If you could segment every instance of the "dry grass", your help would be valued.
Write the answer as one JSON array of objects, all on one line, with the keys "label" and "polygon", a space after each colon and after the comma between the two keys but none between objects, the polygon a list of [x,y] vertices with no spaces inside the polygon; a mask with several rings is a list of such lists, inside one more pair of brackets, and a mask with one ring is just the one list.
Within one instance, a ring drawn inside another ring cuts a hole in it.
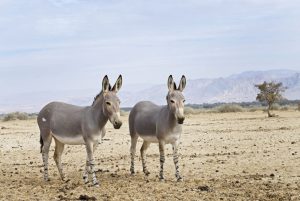
[{"label": "dry grass", "polygon": [[236,104],[225,104],[211,108],[199,108],[185,107],[184,111],[186,115],[195,115],[203,113],[227,113],[236,112],[240,112],[247,111],[244,108]]},{"label": "dry grass", "polygon": [[215,111],[219,113],[229,113],[242,112],[245,110],[242,107],[236,104],[225,104],[221,105],[215,108]]},{"label": "dry grass", "polygon": [[120,109],[120,114],[121,116],[125,116],[129,115],[129,111],[121,110]]},{"label": "dry grass", "polygon": [[190,107],[189,108],[188,106],[184,108],[184,114],[189,115],[195,115],[200,114],[206,111],[203,109],[198,109]]},{"label": "dry grass", "polygon": [[20,112],[12,112],[14,113],[9,113],[5,115],[4,114],[3,121],[21,120],[27,120],[31,117],[26,113]]},{"label": "dry grass", "polygon": [[247,108],[247,111],[250,112],[264,111],[266,109],[264,107],[260,106],[254,106]]}]

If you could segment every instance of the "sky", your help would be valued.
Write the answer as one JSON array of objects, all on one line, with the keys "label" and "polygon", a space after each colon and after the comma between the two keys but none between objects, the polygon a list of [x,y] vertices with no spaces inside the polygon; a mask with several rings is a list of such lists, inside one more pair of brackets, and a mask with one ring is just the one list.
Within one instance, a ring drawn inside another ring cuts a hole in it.
[{"label": "sky", "polygon": [[162,0],[30,0],[0,0],[0,98],[18,94],[51,91],[77,90],[101,88],[101,80],[107,73],[113,85],[119,74],[123,74],[123,87],[132,90],[156,84],[166,83],[168,77],[171,73],[178,82],[183,73],[189,79],[224,77],[245,71],[250,71],[276,69],[300,70],[300,25],[300,2],[295,0]]}]

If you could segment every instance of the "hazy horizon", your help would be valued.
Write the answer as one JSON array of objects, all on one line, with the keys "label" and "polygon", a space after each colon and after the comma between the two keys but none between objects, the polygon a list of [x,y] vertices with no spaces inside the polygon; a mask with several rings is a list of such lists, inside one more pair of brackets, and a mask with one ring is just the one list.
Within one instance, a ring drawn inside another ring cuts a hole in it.
[{"label": "hazy horizon", "polygon": [[[185,96],[187,104],[198,104],[225,103],[254,102],[258,91],[254,86],[265,81],[269,81],[282,82],[287,89],[283,94],[284,98],[291,100],[300,100],[300,71],[288,70],[269,70],[267,71],[246,71],[239,74],[233,74],[227,77],[209,78],[187,79],[187,84],[183,93]],[[68,90],[52,90],[36,92],[27,92],[3,96],[0,100],[0,114],[17,111],[33,112],[37,112],[46,104],[53,101],[60,101],[72,104],[83,106],[91,105],[94,97],[101,91],[100,87],[95,88],[80,89]],[[164,83],[156,83],[152,85],[137,86],[123,85],[118,95],[121,100],[121,107],[131,107],[138,102],[144,100],[149,100],[159,105],[166,105],[165,96],[168,90],[166,82]],[[178,84],[179,79],[174,81]]]}]

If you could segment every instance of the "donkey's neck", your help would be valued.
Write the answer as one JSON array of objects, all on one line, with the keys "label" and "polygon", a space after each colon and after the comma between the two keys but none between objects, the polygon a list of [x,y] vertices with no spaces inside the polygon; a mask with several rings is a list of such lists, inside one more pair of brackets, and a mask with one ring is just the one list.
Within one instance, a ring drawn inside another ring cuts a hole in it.
[{"label": "donkey's neck", "polygon": [[166,113],[167,117],[167,121],[169,126],[171,129],[177,126],[179,126],[179,123],[178,125],[177,120],[174,114],[174,113],[171,112],[167,104],[166,108],[167,112]]},{"label": "donkey's neck", "polygon": [[108,120],[108,116],[103,112],[103,106],[102,108],[103,102],[103,98],[101,95],[91,107],[91,112],[94,120],[95,120],[101,130],[104,127]]}]

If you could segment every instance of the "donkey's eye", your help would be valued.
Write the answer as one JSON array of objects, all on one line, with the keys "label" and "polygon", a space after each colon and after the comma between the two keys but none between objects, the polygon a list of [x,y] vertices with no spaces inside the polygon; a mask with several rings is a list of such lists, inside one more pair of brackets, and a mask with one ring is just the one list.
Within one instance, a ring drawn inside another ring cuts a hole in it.
[{"label": "donkey's eye", "polygon": [[109,107],[111,104],[110,102],[106,102],[106,103]]},{"label": "donkey's eye", "polygon": [[170,100],[171,103],[175,103],[175,101],[174,100]]},{"label": "donkey's eye", "polygon": [[183,100],[183,103],[185,103],[185,100]]}]

